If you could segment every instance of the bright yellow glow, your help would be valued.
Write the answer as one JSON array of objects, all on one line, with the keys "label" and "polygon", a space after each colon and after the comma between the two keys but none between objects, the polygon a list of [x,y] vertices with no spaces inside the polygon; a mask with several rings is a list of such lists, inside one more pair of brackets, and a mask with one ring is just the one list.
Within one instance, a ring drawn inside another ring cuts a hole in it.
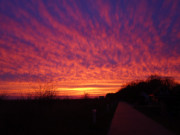
[{"label": "bright yellow glow", "polygon": [[59,88],[56,90],[69,90],[82,91],[95,90],[99,90],[108,89],[110,88],[105,88],[91,87],[84,87],[82,88]]},{"label": "bright yellow glow", "polygon": [[[97,80],[95,81],[90,81],[85,83],[84,81],[80,82],[81,81],[73,81],[67,82],[69,81],[64,82],[50,83],[47,85],[51,85],[53,84],[57,96],[82,96],[86,94],[88,94],[88,96],[104,96],[108,93],[112,93],[116,92],[121,88],[122,84],[118,81],[109,81],[111,80],[103,81],[102,82]],[[42,88],[47,86],[46,83],[41,83],[33,82],[29,83],[25,82],[9,82],[7,83],[1,83],[0,86],[2,89],[0,92],[0,94],[6,94],[10,96],[25,96],[34,95],[38,92],[40,91],[40,86],[42,86]]]}]

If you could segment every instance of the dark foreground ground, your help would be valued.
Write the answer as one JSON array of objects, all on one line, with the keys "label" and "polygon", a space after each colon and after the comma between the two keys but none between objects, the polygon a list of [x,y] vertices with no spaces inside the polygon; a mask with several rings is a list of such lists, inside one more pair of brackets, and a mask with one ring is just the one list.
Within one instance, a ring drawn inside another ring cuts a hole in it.
[{"label": "dark foreground ground", "polygon": [[[80,100],[10,100],[0,101],[0,135],[41,135],[39,134],[47,135],[76,135],[74,134],[81,135],[107,135],[116,106],[116,103],[111,103],[104,99],[82,99]],[[97,119],[96,124],[93,124],[93,116],[92,109],[96,109]]]},{"label": "dark foreground ground", "polygon": [[109,133],[109,135],[175,135],[161,125],[144,115],[140,112],[133,108],[132,105],[129,104],[125,102],[119,102],[115,113],[112,122],[111,127]]},{"label": "dark foreground ground", "polygon": [[160,124],[164,127],[172,132],[177,135],[180,135],[180,106],[175,106],[172,104],[169,109],[170,110],[166,109],[161,110],[163,109],[159,106],[161,105],[139,105],[135,106],[135,110],[136,109],[141,112],[145,114],[148,117]]}]

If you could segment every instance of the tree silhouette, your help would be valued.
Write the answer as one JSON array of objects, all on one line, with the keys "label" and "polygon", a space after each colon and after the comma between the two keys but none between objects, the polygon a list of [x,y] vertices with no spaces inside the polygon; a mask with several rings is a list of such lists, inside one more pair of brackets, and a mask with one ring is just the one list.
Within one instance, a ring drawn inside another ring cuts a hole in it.
[{"label": "tree silhouette", "polygon": [[170,106],[169,104],[172,103],[177,102],[175,103],[180,104],[180,85],[176,83],[175,82],[173,78],[169,77],[163,77],[156,75],[152,75],[143,81],[134,81],[129,83],[121,89],[116,93],[114,95],[116,96],[112,96],[112,94],[108,94],[109,98],[110,96],[114,98],[115,97],[118,99],[126,101],[130,103],[147,103],[147,99],[148,99],[150,95],[155,97],[156,98],[158,102],[162,102]]}]

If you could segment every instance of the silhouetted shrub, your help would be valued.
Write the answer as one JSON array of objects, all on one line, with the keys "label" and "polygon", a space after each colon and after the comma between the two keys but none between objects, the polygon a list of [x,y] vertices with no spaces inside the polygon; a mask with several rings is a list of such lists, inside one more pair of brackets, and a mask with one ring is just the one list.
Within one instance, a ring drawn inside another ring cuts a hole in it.
[{"label": "silhouetted shrub", "polygon": [[48,83],[44,84],[39,85],[39,89],[38,87],[35,91],[34,97],[35,95],[35,99],[44,100],[48,100],[55,99],[57,94],[56,95],[56,91],[53,85]]},{"label": "silhouetted shrub", "polygon": [[[157,102],[159,102],[160,101],[166,103],[164,104],[169,104],[168,101],[171,102],[179,102],[178,98],[180,97],[180,92],[179,85],[176,83],[175,82],[173,78],[167,77],[162,77],[155,75],[151,75],[151,76],[146,79],[148,80],[142,81],[134,81],[129,83],[118,91],[117,93],[113,94],[108,94],[107,96],[109,97],[118,98],[118,99],[126,101],[133,104],[136,103],[143,104],[147,104],[149,101],[150,103],[150,95],[156,98]],[[174,96],[176,100],[172,100]],[[114,95],[116,96],[113,96]],[[170,101],[171,100],[173,101]]]}]

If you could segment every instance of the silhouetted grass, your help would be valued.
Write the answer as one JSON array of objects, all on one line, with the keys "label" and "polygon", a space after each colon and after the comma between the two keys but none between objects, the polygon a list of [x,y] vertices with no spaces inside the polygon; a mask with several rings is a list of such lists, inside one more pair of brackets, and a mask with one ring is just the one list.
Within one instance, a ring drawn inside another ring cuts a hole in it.
[{"label": "silhouetted grass", "polygon": [[[71,135],[75,134],[82,135],[103,135],[107,134],[107,133],[115,108],[116,107],[112,108],[110,112],[107,112],[106,106],[109,101],[105,99],[87,99],[65,100],[51,99],[45,100],[36,99],[32,100],[3,100],[0,105],[0,134],[6,135],[18,135],[22,134],[29,135],[37,135],[41,134],[46,135],[54,135],[58,134],[65,135]],[[92,109],[97,109],[97,123],[94,125],[92,122]]]}]

